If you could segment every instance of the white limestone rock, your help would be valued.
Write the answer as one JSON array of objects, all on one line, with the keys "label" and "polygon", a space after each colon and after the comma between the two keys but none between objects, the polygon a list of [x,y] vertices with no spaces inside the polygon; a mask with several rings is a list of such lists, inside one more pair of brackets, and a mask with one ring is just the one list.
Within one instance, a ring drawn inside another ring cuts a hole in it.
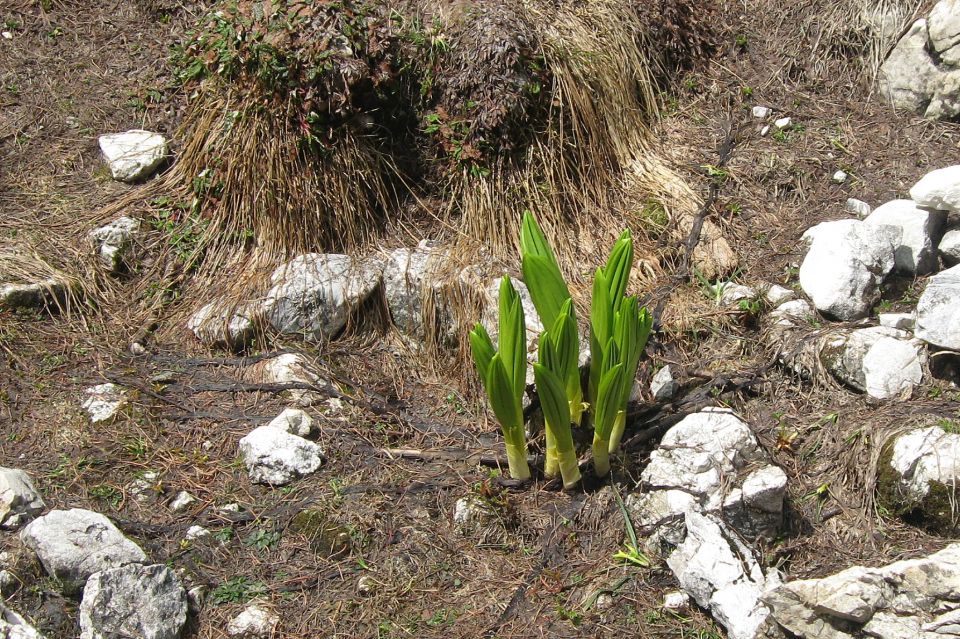
[{"label": "white limestone rock", "polygon": [[240,440],[239,447],[252,482],[273,485],[285,485],[300,477],[311,474],[320,468],[324,459],[322,449],[315,443],[277,428],[262,425]]},{"label": "white limestone rock", "polygon": [[929,172],[910,188],[910,195],[917,206],[956,213],[960,211],[960,165],[954,165]]},{"label": "white limestone rock", "polygon": [[187,327],[201,343],[214,347],[226,348],[238,351],[250,345],[257,335],[263,313],[253,304],[246,304],[235,307],[229,306],[222,299],[204,305],[187,320]]},{"label": "white limestone rock", "polygon": [[930,277],[917,304],[916,337],[932,345],[951,350],[960,350],[960,264]]},{"label": "white limestone rock", "polygon": [[849,178],[848,174],[842,170],[838,170],[834,172],[830,180],[835,183],[840,184],[844,183]]},{"label": "white limestone rock", "polygon": [[36,553],[45,570],[64,584],[65,592],[77,592],[93,573],[134,563],[144,563],[148,559],[142,549],[122,534],[108,518],[100,514],[82,509],[54,510],[34,520],[21,530],[20,537],[24,544]]},{"label": "white limestone rock", "polygon": [[806,300],[796,299],[782,303],[773,310],[770,314],[770,320],[776,325],[782,328],[791,329],[809,322],[816,316],[815,312],[812,306]]},{"label": "white limestone rock", "polygon": [[935,64],[926,49],[928,38],[927,20],[919,19],[913,23],[908,32],[902,37],[881,66],[878,75],[878,87],[881,93],[895,108],[923,114],[929,104],[932,91],[930,85],[939,72]]},{"label": "white limestone rock", "polygon": [[118,273],[124,268],[135,238],[141,227],[140,220],[127,216],[123,216],[106,225],[96,228],[89,233],[90,240],[98,254],[101,264],[111,273]]},{"label": "white limestone rock", "polygon": [[945,233],[939,244],[938,248],[939,254],[944,264],[949,267],[960,263],[960,229],[954,229]]},{"label": "white limestone rock", "polygon": [[680,387],[673,377],[670,365],[664,366],[656,373],[651,381],[650,389],[655,401],[661,402],[669,400],[678,392]]},{"label": "white limestone rock", "polygon": [[960,0],[941,0],[932,9],[928,18],[928,28],[930,45],[939,56],[943,64],[953,66],[960,66]]},{"label": "white limestone rock", "polygon": [[715,620],[724,626],[730,639],[755,639],[766,624],[770,611],[760,599],[780,584],[779,576],[775,572],[765,575],[753,552],[718,518],[689,511],[685,516],[687,534],[685,539],[667,559],[667,564],[684,590],[702,607],[710,611]]},{"label": "white limestone rock", "polygon": [[113,178],[125,182],[134,182],[149,178],[168,154],[166,139],[162,135],[143,130],[134,129],[123,133],[103,135],[99,137],[99,145],[104,157],[108,164]]},{"label": "white limestone rock", "polygon": [[916,317],[915,313],[880,313],[878,316],[879,325],[885,327],[909,331],[913,330],[916,321]]},{"label": "white limestone rock", "polygon": [[850,213],[854,214],[859,219],[863,219],[870,215],[872,208],[868,203],[858,199],[848,198],[845,203],[845,210]]},{"label": "white limestone rock", "polygon": [[45,505],[28,474],[22,470],[0,467],[0,528],[9,529],[15,529],[44,510]]},{"label": "white limestone rock", "polygon": [[818,310],[842,320],[850,320],[864,318],[879,296],[879,286],[895,265],[895,249],[900,243],[901,231],[897,227],[867,224],[856,220],[840,220],[820,224],[808,230],[803,237],[810,242],[810,247],[800,267],[799,280],[802,288]]},{"label": "white limestone rock", "polygon": [[7,606],[0,599],[0,639],[44,639],[38,630],[29,624],[25,618]]},{"label": "white limestone rock", "polygon": [[777,129],[784,129],[791,126],[793,120],[789,117],[785,117],[775,120],[774,125]]},{"label": "white limestone rock", "polygon": [[895,268],[902,273],[917,275],[926,274],[936,269],[938,265],[937,247],[946,219],[946,212],[918,207],[912,200],[894,200],[880,206],[863,221],[867,224],[891,226],[899,228],[901,232],[900,244],[895,248]]},{"label": "white limestone rock", "polygon": [[820,346],[820,360],[828,371],[840,381],[877,399],[886,399],[908,394],[922,382],[926,354],[922,343],[905,331],[883,326],[878,326],[850,331],[835,331],[824,336]]},{"label": "white limestone rock", "polygon": [[193,525],[188,528],[185,535],[185,539],[189,541],[194,541],[210,537],[212,534],[210,530],[200,525]]},{"label": "white limestone rock", "polygon": [[47,278],[36,282],[22,282],[6,283],[0,282],[0,309],[16,310],[22,308],[40,308],[57,305],[65,299],[68,291],[67,283],[57,278]]},{"label": "white limestone rock", "polygon": [[179,491],[170,502],[169,507],[172,511],[177,512],[184,510],[198,501],[192,494],[187,491]]},{"label": "white limestone rock", "polygon": [[[445,325],[452,325],[452,319],[440,298],[443,286],[443,271],[447,266],[449,251],[434,246],[425,240],[415,248],[403,248],[392,251],[386,257],[383,275],[384,294],[394,326],[404,335],[410,338],[411,345],[419,344],[426,336],[429,322],[438,319]],[[441,317],[428,319],[424,315],[425,308],[424,300],[432,296],[433,311]]]},{"label": "white limestone rock", "polygon": [[494,514],[490,506],[478,497],[471,495],[457,500],[454,507],[453,522],[457,527],[462,529],[484,524],[492,518]]},{"label": "white limestone rock", "polygon": [[272,636],[280,622],[280,617],[260,604],[254,603],[245,608],[241,613],[229,621],[227,627],[227,635],[254,638],[264,638]]},{"label": "white limestone rock", "polygon": [[719,304],[722,306],[732,306],[743,300],[751,300],[757,298],[757,293],[753,288],[743,285],[731,282],[721,282],[716,284],[714,290],[715,294],[719,292]]},{"label": "white limestone rock", "polygon": [[768,118],[772,113],[772,109],[768,107],[764,106],[754,106],[752,109],[752,114],[754,118],[763,119]]},{"label": "white limestone rock", "polygon": [[277,269],[271,277],[273,288],[267,293],[263,306],[265,315],[270,324],[281,333],[299,335],[307,339],[324,340],[335,337],[346,325],[352,311],[367,299],[381,284],[383,265],[376,262],[359,262],[347,255],[311,253],[299,256]]},{"label": "white limestone rock", "polygon": [[776,284],[770,284],[763,287],[763,295],[766,302],[772,307],[777,307],[795,298],[796,294],[793,290]]},{"label": "white limestone rock", "polygon": [[685,592],[679,591],[675,591],[664,594],[662,606],[664,609],[676,611],[682,610],[688,607],[690,603],[690,597]]},{"label": "white limestone rock", "polygon": [[292,408],[286,408],[275,418],[267,425],[301,437],[305,437],[309,435],[313,429],[313,420],[304,410]]},{"label": "white limestone rock", "polygon": [[84,390],[87,397],[82,404],[82,408],[88,413],[91,423],[95,424],[110,421],[127,405],[127,391],[122,387],[113,383],[104,383]]},{"label": "white limestone rock", "polygon": [[786,491],[787,481],[786,473],[780,468],[771,464],[747,475],[741,487],[743,501],[750,507],[763,512],[778,514],[782,513]]},{"label": "white limestone rock", "polygon": [[944,639],[955,635],[960,584],[960,544],[953,544],[938,552],[922,558],[900,561],[877,568],[853,567],[823,578],[792,581],[781,585],[763,597],[773,619],[793,636],[803,639],[851,639],[865,637],[880,639]]},{"label": "white limestone rock", "polygon": [[133,564],[94,573],[87,581],[79,611],[80,639],[118,639],[122,637],[136,637],[140,639],[178,639],[186,621],[188,605],[187,594],[174,572],[162,564],[148,566]]},{"label": "white limestone rock", "polygon": [[[307,359],[298,353],[286,353],[254,364],[245,371],[244,376],[247,380],[259,383],[288,384],[298,384],[314,386],[324,386],[328,383],[321,378]],[[300,406],[307,406],[326,401],[328,397],[322,393],[308,389],[294,388],[287,391],[294,402]]]},{"label": "white limestone rock", "polygon": [[894,442],[890,465],[898,473],[899,491],[908,504],[919,503],[929,492],[932,481],[953,488],[960,480],[960,435],[953,433],[946,433],[940,426],[931,426],[912,430],[899,436]]}]

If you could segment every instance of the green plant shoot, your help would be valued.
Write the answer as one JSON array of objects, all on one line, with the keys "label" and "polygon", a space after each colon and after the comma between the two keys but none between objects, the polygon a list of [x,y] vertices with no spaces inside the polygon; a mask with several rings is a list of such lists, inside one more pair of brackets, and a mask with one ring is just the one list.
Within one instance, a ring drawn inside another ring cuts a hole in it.
[{"label": "green plant shoot", "polygon": [[609,472],[609,454],[618,449],[625,428],[626,408],[634,382],[638,365],[652,326],[652,318],[646,309],[640,309],[635,296],[625,296],[626,287],[633,261],[632,239],[629,230],[623,233],[615,244],[605,266],[596,270],[591,311],[591,343],[590,392],[594,429],[593,453],[595,470],[601,478]]},{"label": "green plant shoot", "polygon": [[[525,211],[521,229],[521,257],[524,280],[529,289],[532,300],[543,326],[548,330],[556,324],[558,316],[562,313],[565,303],[571,300],[571,296],[553,251],[532,213]],[[569,369],[561,379],[567,400],[572,422],[579,426],[584,408],[579,369],[576,365]],[[571,305],[567,311],[574,330],[573,351],[577,359],[579,352],[579,335],[576,330],[577,321],[575,311]]]},{"label": "green plant shoot", "polygon": [[542,334],[540,339],[538,363],[534,365],[534,374],[545,422],[545,429],[548,435],[546,457],[554,462],[562,477],[565,489],[574,488],[580,482],[580,473],[571,430],[571,415],[563,380],[567,379],[571,369],[578,370],[578,343],[576,323],[572,316],[572,299],[564,302],[552,328]]},{"label": "green plant shoot", "polygon": [[470,332],[470,341],[475,363],[494,413],[500,423],[504,436],[510,475],[516,479],[530,479],[530,472],[527,460],[527,449],[523,421],[522,398],[524,390],[527,366],[526,351],[526,333],[524,313],[520,298],[509,277],[505,276],[501,281],[499,295],[499,351],[495,350],[489,334],[480,323]]}]

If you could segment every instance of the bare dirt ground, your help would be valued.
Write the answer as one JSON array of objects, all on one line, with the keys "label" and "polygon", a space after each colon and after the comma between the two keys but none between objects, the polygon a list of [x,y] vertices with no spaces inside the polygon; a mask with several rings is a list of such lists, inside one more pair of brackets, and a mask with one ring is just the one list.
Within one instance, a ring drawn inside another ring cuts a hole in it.
[{"label": "bare dirt ground", "polygon": [[[722,631],[701,612],[668,613],[660,608],[661,596],[676,586],[666,566],[634,567],[612,559],[624,538],[624,522],[611,492],[594,479],[572,494],[541,482],[516,487],[493,466],[461,452],[498,456],[500,438],[483,405],[440,372],[413,364],[381,334],[348,337],[320,350],[301,343],[271,344],[245,358],[202,350],[185,330],[151,344],[147,356],[134,357],[125,348],[143,327],[124,296],[144,289],[133,272],[105,308],[71,309],[60,314],[0,312],[0,465],[28,470],[51,508],[83,507],[107,514],[155,560],[170,564],[207,593],[203,608],[190,616],[187,637],[224,637],[226,622],[254,597],[264,597],[282,616],[277,637],[722,637]],[[856,84],[856,49],[819,50],[811,4],[721,2],[720,51],[702,68],[676,79],[663,96],[666,113],[657,133],[675,166],[703,196],[720,180],[709,217],[720,224],[743,264],[736,280],[794,285],[801,232],[819,221],[842,218],[845,198],[856,197],[875,205],[900,196],[925,172],[960,160],[960,127],[894,114]],[[936,549],[947,542],[874,510],[870,466],[885,433],[928,416],[956,418],[960,405],[957,389],[933,378],[907,402],[873,403],[843,388],[796,379],[775,366],[758,333],[740,312],[718,312],[695,281],[673,288],[668,273],[649,301],[672,289],[664,329],[651,343],[642,373],[646,381],[653,366],[671,362],[682,372],[683,398],[668,406],[639,405],[612,481],[625,493],[635,488],[656,434],[701,405],[731,405],[749,422],[775,460],[790,476],[790,515],[783,535],[764,549],[764,560],[795,577],[822,575],[856,562],[876,565]],[[130,189],[109,179],[96,146],[98,134],[143,127],[173,136],[184,101],[172,84],[168,51],[204,7],[189,2],[0,1],[1,28],[13,36],[0,42],[0,243],[30,246],[56,267],[69,268],[102,207]],[[243,385],[243,367],[281,348],[302,352],[349,398],[341,408],[313,407],[327,459],[322,471],[281,490],[252,485],[237,457],[237,440],[288,405],[284,396]],[[7,598],[50,637],[75,637],[77,600],[63,596],[37,566],[24,559],[21,585]],[[79,408],[83,389],[106,380],[135,389],[135,399],[122,418],[108,426],[91,426]],[[498,515],[489,526],[463,534],[452,524],[454,502],[469,493],[487,500]],[[795,123],[783,136],[760,136],[750,106],[767,105]],[[923,282],[902,282],[884,303],[893,308],[914,300]],[[167,504],[182,489],[199,498],[187,511],[172,513]],[[213,530],[213,538],[185,543],[185,530],[196,523]],[[147,471],[159,474],[144,498],[129,489]],[[292,518],[307,507],[316,513],[315,527],[296,527]],[[851,175],[843,185],[830,182],[837,168]],[[15,535],[3,534],[0,548],[16,549]],[[612,605],[597,606],[599,594],[612,594]],[[723,142],[731,143],[728,161],[719,160]],[[356,588],[362,576],[372,583],[368,593]],[[229,502],[241,505],[239,513],[219,510]]]}]

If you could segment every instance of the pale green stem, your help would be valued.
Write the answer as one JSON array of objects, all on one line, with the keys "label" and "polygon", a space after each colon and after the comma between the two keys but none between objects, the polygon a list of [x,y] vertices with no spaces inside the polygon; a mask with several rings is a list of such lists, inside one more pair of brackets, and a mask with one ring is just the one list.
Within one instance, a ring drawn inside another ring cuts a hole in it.
[{"label": "pale green stem", "polygon": [[603,439],[595,434],[592,446],[593,454],[593,463],[596,475],[599,477],[605,477],[610,471],[609,455],[609,449],[611,445],[611,441]]},{"label": "pale green stem", "polygon": [[578,389],[574,395],[570,397],[568,402],[571,418],[571,422],[577,426],[581,426],[582,416],[586,405],[583,402],[582,391]]},{"label": "pale green stem", "polygon": [[559,452],[559,459],[560,471],[563,481],[564,489],[569,490],[575,488],[581,479],[577,457],[573,449],[562,451]]},{"label": "pale green stem", "polygon": [[510,476],[514,479],[521,480],[525,480],[529,479],[531,475],[527,460],[527,450],[525,442],[517,443],[506,442],[506,449]]},{"label": "pale green stem", "polygon": [[609,442],[609,453],[616,453],[619,448],[625,429],[625,422],[626,414],[624,410],[620,410],[617,414],[614,421]]},{"label": "pale green stem", "polygon": [[550,428],[545,427],[545,453],[544,476],[550,478],[557,476],[560,470],[556,439]]}]

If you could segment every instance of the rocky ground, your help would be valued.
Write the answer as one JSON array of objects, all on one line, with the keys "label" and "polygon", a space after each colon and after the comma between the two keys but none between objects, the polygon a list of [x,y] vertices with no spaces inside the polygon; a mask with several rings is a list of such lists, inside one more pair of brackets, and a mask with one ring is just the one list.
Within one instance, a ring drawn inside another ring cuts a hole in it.
[{"label": "rocky ground", "polygon": [[[260,297],[238,306],[225,301],[234,282],[172,282],[162,270],[203,231],[172,224],[177,209],[161,195],[135,206],[136,183],[167,169],[180,150],[176,132],[188,100],[171,77],[170,48],[206,8],[199,2],[86,3],[15,0],[0,5],[0,504],[0,637],[160,637],[534,637],[945,637],[959,634],[956,483],[960,470],[960,392],[957,388],[960,296],[960,132],[954,118],[958,3],[946,1],[884,17],[868,3],[718,3],[715,52],[700,66],[673,78],[660,97],[664,112],[656,130],[657,148],[706,203],[699,214],[723,233],[740,266],[720,280],[699,275],[665,227],[664,210],[641,203],[635,212],[639,261],[634,286],[658,320],[641,369],[623,447],[609,479],[598,480],[583,457],[583,487],[565,493],[556,481],[507,479],[501,437],[476,388],[451,361],[415,350],[428,332],[423,316],[448,317],[429,294],[450,253],[428,242],[353,256],[305,255],[267,268]],[[490,307],[497,279],[466,269],[461,278]],[[885,70],[876,64],[904,34]],[[883,97],[892,91],[904,110],[895,112]]]}]

